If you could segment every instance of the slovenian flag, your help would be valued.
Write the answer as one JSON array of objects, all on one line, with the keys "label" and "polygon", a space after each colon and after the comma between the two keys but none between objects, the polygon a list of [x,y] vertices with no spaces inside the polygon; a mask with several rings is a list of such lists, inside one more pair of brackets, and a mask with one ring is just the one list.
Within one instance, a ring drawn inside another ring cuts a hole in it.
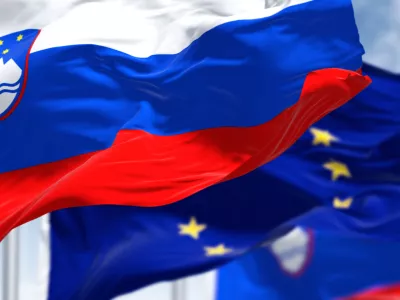
[{"label": "slovenian flag", "polygon": [[212,185],[238,177],[275,158],[291,145],[318,119],[348,101],[367,86],[371,80],[361,74],[363,48],[360,43],[350,0],[287,0],[268,8],[263,1],[199,0],[166,2],[149,0],[145,1],[83,1],[71,6],[62,16],[40,29],[16,29],[0,38],[0,135],[2,142],[0,153],[0,240],[13,228],[48,212],[67,207],[107,204],[142,206],[157,206],[176,202]]}]

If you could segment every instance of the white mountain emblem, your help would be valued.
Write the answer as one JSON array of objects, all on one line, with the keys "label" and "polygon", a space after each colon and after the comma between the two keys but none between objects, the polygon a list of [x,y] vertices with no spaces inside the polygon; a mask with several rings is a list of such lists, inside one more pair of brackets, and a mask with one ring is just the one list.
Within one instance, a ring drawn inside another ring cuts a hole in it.
[{"label": "white mountain emblem", "polygon": [[17,65],[13,59],[8,60],[5,64],[2,58],[0,58],[0,115],[4,113],[13,103],[19,92],[19,89],[21,84],[20,80],[22,76],[22,72],[21,68]]}]

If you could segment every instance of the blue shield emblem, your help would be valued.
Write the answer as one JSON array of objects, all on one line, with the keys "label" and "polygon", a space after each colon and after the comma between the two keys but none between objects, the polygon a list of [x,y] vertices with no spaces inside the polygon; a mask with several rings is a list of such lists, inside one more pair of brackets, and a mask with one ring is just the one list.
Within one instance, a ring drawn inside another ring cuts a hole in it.
[{"label": "blue shield emblem", "polygon": [[20,32],[16,32],[2,37],[0,37],[0,120],[4,120],[15,110],[22,98],[26,83],[28,70],[28,65],[30,50],[39,33],[39,30],[25,30]]}]

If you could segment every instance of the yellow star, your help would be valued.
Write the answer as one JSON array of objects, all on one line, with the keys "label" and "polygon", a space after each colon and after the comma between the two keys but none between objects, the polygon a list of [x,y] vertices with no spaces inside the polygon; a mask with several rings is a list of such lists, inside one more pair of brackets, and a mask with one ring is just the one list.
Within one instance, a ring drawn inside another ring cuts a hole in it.
[{"label": "yellow star", "polygon": [[310,131],[313,136],[313,140],[312,143],[313,145],[317,145],[321,144],[327,147],[330,146],[331,146],[331,142],[339,141],[339,139],[326,130],[322,130],[315,128],[310,128]]},{"label": "yellow star", "polygon": [[7,54],[9,51],[9,49],[5,49],[2,53],[3,54]]},{"label": "yellow star", "polygon": [[332,162],[328,162],[323,165],[324,168],[331,171],[332,175],[332,177],[331,177],[334,182],[336,180],[341,176],[348,178],[351,178],[351,174],[346,164],[340,162],[334,161],[330,161]]},{"label": "yellow star", "polygon": [[17,40],[17,41],[21,41],[23,39],[23,35],[22,34],[18,35]]},{"label": "yellow star", "polygon": [[0,46],[3,45],[3,41],[1,39],[0,42]]},{"label": "yellow star", "polygon": [[195,217],[191,217],[189,223],[187,224],[180,224],[178,225],[180,230],[179,234],[182,235],[186,235],[190,236],[194,239],[198,239],[199,237],[200,232],[204,231],[206,229],[206,225],[204,224],[198,224]]},{"label": "yellow star", "polygon": [[348,209],[352,205],[353,199],[354,198],[349,197],[345,199],[341,200],[340,198],[336,197],[335,197],[333,201],[333,204],[334,208],[341,209]]},{"label": "yellow star", "polygon": [[206,256],[221,256],[226,254],[232,252],[232,249],[227,248],[226,249],[224,244],[220,244],[214,247],[204,247],[205,253],[206,251]]}]

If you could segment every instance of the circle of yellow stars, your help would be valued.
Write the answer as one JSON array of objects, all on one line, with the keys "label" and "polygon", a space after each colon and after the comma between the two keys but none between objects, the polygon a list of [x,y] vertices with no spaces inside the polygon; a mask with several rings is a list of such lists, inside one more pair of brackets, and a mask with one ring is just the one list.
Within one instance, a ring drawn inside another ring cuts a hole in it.
[{"label": "circle of yellow stars", "polygon": [[[185,235],[197,240],[199,239],[201,233],[205,230],[206,230],[207,226],[206,224],[199,224],[196,219],[195,217],[191,217],[188,224],[180,224],[178,225],[179,231],[179,235]],[[219,244],[214,246],[206,246],[203,248],[206,256],[210,257],[211,256],[222,256],[232,252],[232,249],[228,248],[222,243]]]},{"label": "circle of yellow stars", "polygon": [[[21,34],[19,34],[16,39],[17,42],[19,42],[23,39],[23,35]],[[0,52],[4,55],[8,53],[9,53],[10,49],[7,48],[3,50]],[[0,46],[3,46],[4,42],[3,40],[0,40]]]},{"label": "circle of yellow stars", "polygon": [[[312,127],[309,131],[313,137],[312,141],[312,145],[315,146],[321,145],[325,147],[331,147],[333,142],[340,142],[339,138],[335,136],[327,130],[323,130],[318,128]],[[347,178],[351,178],[352,175],[348,167],[345,163],[336,160],[332,160],[323,164],[323,168],[331,172],[331,181],[337,181],[340,177]],[[353,197],[348,197],[344,199],[340,199],[339,197],[334,197],[332,205],[338,209],[349,209],[353,202]]]}]

